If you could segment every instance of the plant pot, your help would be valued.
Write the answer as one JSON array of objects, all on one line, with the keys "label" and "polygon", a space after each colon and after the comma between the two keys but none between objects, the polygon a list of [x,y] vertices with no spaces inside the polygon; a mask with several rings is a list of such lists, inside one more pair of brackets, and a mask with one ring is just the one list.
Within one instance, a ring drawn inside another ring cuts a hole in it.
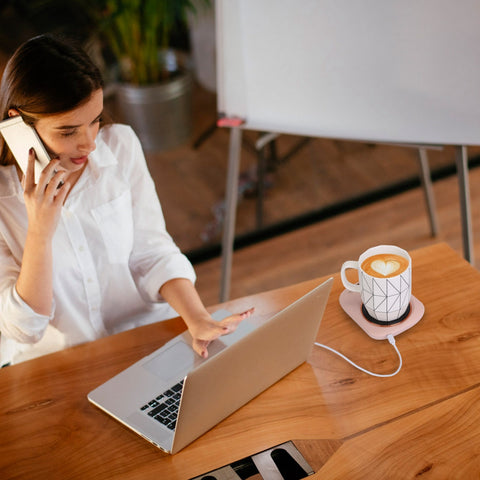
[{"label": "plant pot", "polygon": [[190,71],[186,70],[178,73],[175,77],[168,81],[146,86],[137,86],[125,83],[118,83],[115,89],[115,111],[118,121],[130,125],[138,136],[145,151],[156,152],[167,150],[180,146],[189,139],[192,129],[192,77]]}]

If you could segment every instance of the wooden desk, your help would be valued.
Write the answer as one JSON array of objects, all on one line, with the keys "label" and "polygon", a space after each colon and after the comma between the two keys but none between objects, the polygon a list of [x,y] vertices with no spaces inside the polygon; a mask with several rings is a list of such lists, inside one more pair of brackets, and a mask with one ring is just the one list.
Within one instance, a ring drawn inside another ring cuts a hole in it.
[{"label": "wooden desk", "polygon": [[[188,479],[292,439],[317,472],[313,478],[334,479],[480,478],[480,274],[444,243],[413,252],[413,294],[425,304],[426,314],[415,327],[397,337],[397,345],[404,359],[404,366],[399,374],[391,378],[375,378],[362,373],[328,351],[315,347],[308,361],[175,456],[165,454],[90,404],[86,396],[89,391],[113,375],[150,352],[184,329],[183,323],[177,319],[123,333],[0,370],[0,478],[93,479]],[[388,342],[371,340],[345,314],[337,302],[343,286],[337,274],[317,340],[339,350],[366,368],[383,373],[394,371],[399,360]],[[317,279],[289,287],[227,302],[225,308],[238,311],[255,304],[258,316],[266,318],[306,292],[321,281]]]}]

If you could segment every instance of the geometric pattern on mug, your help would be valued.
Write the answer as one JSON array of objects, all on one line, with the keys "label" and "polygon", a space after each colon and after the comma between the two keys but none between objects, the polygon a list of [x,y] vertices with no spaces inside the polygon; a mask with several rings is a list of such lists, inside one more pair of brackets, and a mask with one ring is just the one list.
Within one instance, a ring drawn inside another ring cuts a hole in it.
[{"label": "geometric pattern on mug", "polygon": [[394,320],[399,317],[398,312],[407,307],[410,296],[410,273],[408,269],[404,273],[392,278],[380,279],[365,275],[361,271],[363,285],[362,292],[362,302],[370,313],[375,312],[385,320]]}]

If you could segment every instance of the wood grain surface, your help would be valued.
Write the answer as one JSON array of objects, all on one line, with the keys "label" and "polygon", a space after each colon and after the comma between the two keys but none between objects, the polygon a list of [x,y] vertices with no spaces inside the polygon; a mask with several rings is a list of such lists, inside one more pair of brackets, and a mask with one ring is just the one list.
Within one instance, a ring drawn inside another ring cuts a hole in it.
[{"label": "wood grain surface", "polygon": [[[143,327],[0,370],[0,479],[87,479],[188,479],[292,439],[316,472],[313,478],[340,479],[479,478],[480,466],[480,402],[480,317],[479,308],[480,274],[444,243],[412,252],[414,294],[425,306],[425,315],[417,325],[396,339],[405,364],[399,374],[391,378],[375,378],[357,370],[331,352],[315,347],[306,362],[173,457],[165,454],[90,404],[86,396],[89,391],[185,329],[183,322],[177,319]],[[335,274],[334,284],[317,340],[339,350],[364,367],[379,373],[393,372],[399,363],[396,354],[387,341],[373,341],[344,313],[337,299],[343,289],[339,276]],[[258,321],[264,320],[318,284],[322,279],[313,280],[231,301],[222,306],[235,311],[254,304]]]}]

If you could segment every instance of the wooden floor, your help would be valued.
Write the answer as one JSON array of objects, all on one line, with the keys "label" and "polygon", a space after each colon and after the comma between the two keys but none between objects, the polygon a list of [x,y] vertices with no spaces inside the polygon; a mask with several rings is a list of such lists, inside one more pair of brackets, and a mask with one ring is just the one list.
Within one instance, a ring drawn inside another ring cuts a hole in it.
[{"label": "wooden floor", "polygon": [[[371,246],[382,243],[395,244],[408,250],[444,241],[462,255],[462,244],[457,177],[453,176],[434,182],[434,187],[440,231],[438,238],[431,237],[422,189],[417,188],[260,243],[236,251],[234,255],[231,294],[232,299],[339,271],[344,260],[357,258],[362,251]],[[306,212],[324,207],[418,174],[417,150],[403,147],[317,139],[310,142],[288,162],[279,166],[272,175],[265,206],[266,222],[271,224]],[[147,153],[147,158],[164,210],[168,229],[183,251],[188,252],[219,241],[221,228],[207,238],[201,236],[214,219],[213,208],[223,200],[228,146],[228,131],[216,130],[197,150],[188,144],[172,151],[155,154]],[[197,287],[205,303],[209,305],[219,302],[220,258],[194,264],[198,277]],[[195,121],[193,139],[208,127],[215,117],[215,96],[198,90],[194,104]],[[480,259],[480,168],[473,168],[470,173],[471,201],[476,258]],[[256,199],[254,195],[239,200],[236,233],[241,234],[255,229],[255,211]],[[432,170],[454,164],[453,148],[449,147],[428,153]],[[242,172],[252,172],[257,158],[246,145],[242,150]],[[279,140],[279,150],[285,151],[299,139],[283,135]],[[255,132],[246,132],[247,140],[255,142]],[[469,156],[478,155],[478,148],[469,147]]]}]

